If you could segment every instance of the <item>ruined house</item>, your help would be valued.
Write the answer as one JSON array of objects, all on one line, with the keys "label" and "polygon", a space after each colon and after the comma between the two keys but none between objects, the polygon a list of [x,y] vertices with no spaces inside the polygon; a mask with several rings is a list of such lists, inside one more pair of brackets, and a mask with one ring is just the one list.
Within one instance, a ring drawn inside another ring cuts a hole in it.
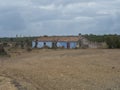
[{"label": "ruined house", "polygon": [[[41,37],[37,38],[38,43],[38,47],[41,48],[45,47],[56,48],[76,48],[77,45],[79,40],[78,36],[39,36]],[[34,42],[32,43],[34,44]],[[34,47],[34,45],[32,46]]]},{"label": "ruined house", "polygon": [[[88,39],[84,37],[80,34],[77,36],[41,36],[37,38],[37,39],[32,42],[32,47],[43,48],[47,47],[50,48],[65,48],[69,49],[76,48],[96,48],[103,47],[102,44],[94,42],[89,41]],[[37,47],[35,44],[37,40]]]},{"label": "ruined house", "polygon": [[69,48],[67,49],[74,48],[81,48],[81,46],[84,46],[81,40],[82,40],[82,36],[80,35],[78,36],[41,36],[38,38],[37,39],[37,40],[33,41],[33,46],[32,44],[33,48],[35,46],[36,48],[35,44],[36,41],[38,42],[37,45],[38,43],[37,47],[40,48],[48,47],[51,48]]}]

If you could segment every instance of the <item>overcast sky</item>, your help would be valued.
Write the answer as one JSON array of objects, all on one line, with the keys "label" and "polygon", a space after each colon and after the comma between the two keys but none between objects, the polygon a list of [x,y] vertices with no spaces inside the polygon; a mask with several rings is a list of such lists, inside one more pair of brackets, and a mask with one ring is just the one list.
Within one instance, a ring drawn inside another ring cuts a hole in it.
[{"label": "overcast sky", "polygon": [[93,33],[94,34],[104,34],[115,33],[120,34],[120,0],[0,0],[0,36],[16,36],[16,34],[21,35],[27,36],[40,35],[77,35],[78,33],[87,34]]}]

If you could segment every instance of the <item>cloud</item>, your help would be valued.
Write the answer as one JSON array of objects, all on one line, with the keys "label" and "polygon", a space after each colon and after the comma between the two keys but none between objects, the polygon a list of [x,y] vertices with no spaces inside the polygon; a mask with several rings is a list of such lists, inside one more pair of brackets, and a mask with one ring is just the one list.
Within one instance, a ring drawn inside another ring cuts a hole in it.
[{"label": "cloud", "polygon": [[34,35],[41,35],[45,34],[52,35],[58,35],[69,34],[88,33],[100,34],[111,33],[120,33],[119,28],[120,30],[120,24],[119,26],[120,20],[119,16],[120,14],[120,5],[119,7],[120,0],[73,0],[26,0],[0,0],[1,1],[0,6],[0,35],[8,36],[7,35],[9,34],[6,32],[11,32],[11,35],[19,34]]},{"label": "cloud", "polygon": [[19,12],[18,12],[16,8],[12,7],[8,8],[5,7],[5,8],[0,9],[0,30],[7,31],[5,32],[10,31],[14,31],[18,30],[16,31],[21,30],[25,28],[25,24],[23,19]]}]

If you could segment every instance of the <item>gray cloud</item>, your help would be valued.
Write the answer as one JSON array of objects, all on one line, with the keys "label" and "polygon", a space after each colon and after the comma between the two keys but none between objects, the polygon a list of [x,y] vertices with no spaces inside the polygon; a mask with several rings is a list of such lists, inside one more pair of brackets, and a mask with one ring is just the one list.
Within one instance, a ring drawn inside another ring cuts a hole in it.
[{"label": "gray cloud", "polygon": [[23,18],[21,17],[19,11],[18,13],[16,9],[14,9],[14,7],[11,8],[5,8],[1,10],[0,11],[0,26],[1,30],[5,30],[6,31],[11,30],[9,31],[21,30],[25,28],[25,24]]},{"label": "gray cloud", "polygon": [[0,32],[1,37],[4,33],[4,37],[5,36],[9,35],[5,32],[11,32],[11,35],[20,34],[26,35],[24,34],[31,35],[41,35],[45,34],[52,35],[58,34],[56,35],[69,34],[88,33],[100,34],[113,33],[120,33],[119,28],[120,30],[120,17],[119,19],[120,12],[120,8],[119,3],[120,5],[120,0],[73,0],[26,0],[18,0],[20,1],[12,0],[3,0],[5,1],[0,0],[1,1],[0,6]]}]

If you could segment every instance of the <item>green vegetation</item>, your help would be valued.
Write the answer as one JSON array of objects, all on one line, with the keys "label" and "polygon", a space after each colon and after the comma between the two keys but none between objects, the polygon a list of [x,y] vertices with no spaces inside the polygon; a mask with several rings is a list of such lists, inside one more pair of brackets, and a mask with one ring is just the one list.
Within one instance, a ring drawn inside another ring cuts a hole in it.
[{"label": "green vegetation", "polygon": [[3,37],[5,38],[0,38],[0,42],[19,42],[28,40],[31,41],[35,39],[36,38],[38,37],[13,37],[11,38],[7,37]]},{"label": "green vegetation", "polygon": [[[36,37],[22,37],[10,38],[6,37],[4,38],[0,38],[0,47],[2,44],[3,48],[9,47],[7,46],[11,46],[13,48],[17,48],[26,49],[27,51],[31,51],[32,49],[32,41],[36,39],[34,38],[38,38]],[[5,53],[2,51],[0,51],[0,54],[2,55]],[[3,50],[2,48],[1,50]]]},{"label": "green vegetation", "polygon": [[0,56],[8,55],[7,54],[7,53],[2,45],[0,45]]},{"label": "green vegetation", "polygon": [[86,35],[88,34],[84,35],[84,37],[88,38],[90,41],[99,42],[106,42],[108,46],[108,48],[112,49],[113,48],[120,48],[120,35],[115,34],[103,35],[92,35],[94,34]]}]

